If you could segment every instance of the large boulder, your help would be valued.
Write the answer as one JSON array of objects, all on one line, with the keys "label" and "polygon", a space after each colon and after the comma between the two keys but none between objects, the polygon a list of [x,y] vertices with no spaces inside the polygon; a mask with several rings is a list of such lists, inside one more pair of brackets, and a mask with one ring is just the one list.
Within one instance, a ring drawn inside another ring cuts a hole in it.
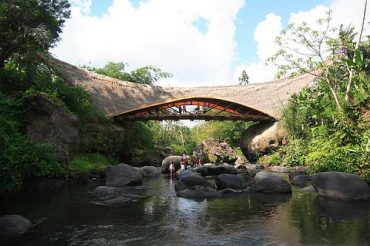
[{"label": "large boulder", "polygon": [[208,163],[204,165],[199,167],[194,168],[193,170],[203,176],[216,176],[222,174],[237,174],[237,169],[233,166],[225,163],[223,164],[214,164]]},{"label": "large boulder", "polygon": [[74,153],[78,150],[79,144],[79,131],[76,117],[72,113],[68,112],[62,107],[51,101],[46,97],[40,94],[37,94],[29,99],[27,113],[27,137],[30,141],[38,143],[44,143],[53,146],[56,150],[58,159],[65,164],[72,159]]},{"label": "large boulder", "polygon": [[140,170],[142,174],[143,177],[155,177],[160,175],[160,171],[156,167],[152,166],[143,166],[145,167],[141,167]]},{"label": "large boulder", "polygon": [[313,175],[311,179],[312,185],[317,192],[321,196],[330,198],[334,199],[347,200],[366,200],[370,199],[370,189],[368,184],[358,175],[340,172],[323,172]]},{"label": "large boulder", "polygon": [[218,190],[227,189],[229,188],[234,189],[243,189],[247,187],[247,182],[245,178],[241,175],[225,174],[221,174],[216,177],[215,182],[216,185]]},{"label": "large boulder", "polygon": [[291,187],[289,183],[278,175],[268,172],[264,171],[260,171],[262,172],[259,172],[255,175],[254,180],[253,190],[262,192],[267,193],[291,193]]},{"label": "large boulder", "polygon": [[175,170],[179,170],[180,168],[180,164],[181,156],[168,156],[162,161],[162,165],[161,169],[162,173],[169,173],[169,168],[171,160],[174,164],[175,168]]},{"label": "large boulder", "polygon": [[279,145],[279,140],[286,136],[284,129],[280,126],[278,122],[262,122],[264,123],[259,123],[252,126],[247,129],[243,132],[241,137],[240,146],[242,151],[249,161],[255,161],[255,153],[262,154],[267,153],[272,150],[277,148]]},{"label": "large boulder", "polygon": [[141,172],[141,171],[129,165],[122,163],[115,166],[111,166],[107,168],[105,172],[106,176],[106,186],[115,187],[122,187],[128,185],[134,185],[141,184],[143,179]]},{"label": "large boulder", "polygon": [[98,186],[92,193],[93,197],[94,195],[95,200],[91,201],[92,204],[104,206],[119,206],[138,201],[145,197],[135,194],[131,193],[131,192],[123,187],[114,187],[102,186]]},{"label": "large boulder", "polygon": [[220,163],[227,163],[234,164],[237,159],[238,158],[234,149],[229,146],[226,142],[221,142],[212,138],[209,138],[201,143],[201,145],[197,147],[195,152],[194,153],[194,158],[200,158],[203,162]]},{"label": "large boulder", "polygon": [[0,239],[3,238],[8,239],[12,238],[16,238],[20,236],[26,232],[31,226],[31,222],[27,219],[19,215],[5,215],[0,217]]},{"label": "large boulder", "polygon": [[132,165],[137,167],[150,166],[160,167],[162,163],[162,161],[169,155],[160,150],[142,150],[140,151],[136,151],[133,156],[132,159]]}]

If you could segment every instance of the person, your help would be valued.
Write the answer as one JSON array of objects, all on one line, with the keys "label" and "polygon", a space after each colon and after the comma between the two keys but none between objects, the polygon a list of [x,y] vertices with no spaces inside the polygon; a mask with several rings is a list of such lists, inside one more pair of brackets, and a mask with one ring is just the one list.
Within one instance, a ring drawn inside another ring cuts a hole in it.
[{"label": "person", "polygon": [[182,114],[182,107],[180,106],[178,106],[179,114]]},{"label": "person", "polygon": [[170,160],[169,170],[171,178],[172,178],[172,175],[175,170],[174,163],[171,161]]},{"label": "person", "polygon": [[183,154],[180,159],[180,164],[181,170],[185,170],[185,165],[186,157],[184,153]]},{"label": "person", "polygon": [[184,104],[182,108],[184,114],[188,113],[187,112],[186,107]]}]

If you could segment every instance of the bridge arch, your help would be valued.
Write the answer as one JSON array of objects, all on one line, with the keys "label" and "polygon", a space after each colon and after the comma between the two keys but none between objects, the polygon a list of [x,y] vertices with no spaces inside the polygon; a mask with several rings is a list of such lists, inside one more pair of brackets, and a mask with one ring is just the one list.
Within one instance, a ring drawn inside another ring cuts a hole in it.
[{"label": "bridge arch", "polygon": [[125,111],[115,115],[113,117],[116,122],[127,121],[166,120],[220,120],[218,121],[228,120],[259,121],[257,122],[275,121],[275,118],[265,113],[247,106],[228,100],[210,97],[189,97],[187,98],[178,99],[160,103],[156,103],[143,106],[137,109]]}]

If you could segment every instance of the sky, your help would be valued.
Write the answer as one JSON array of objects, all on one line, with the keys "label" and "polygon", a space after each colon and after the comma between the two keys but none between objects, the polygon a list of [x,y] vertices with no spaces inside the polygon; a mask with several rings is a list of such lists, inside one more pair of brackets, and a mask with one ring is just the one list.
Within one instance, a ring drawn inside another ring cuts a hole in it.
[{"label": "sky", "polygon": [[[72,16],[66,21],[59,44],[51,51],[57,58],[78,66],[85,65],[101,67],[108,62],[124,62],[130,64],[129,69],[134,69],[142,66],[153,65],[173,74],[172,78],[158,81],[157,84],[163,86],[205,86],[238,84],[238,78],[243,70],[250,76],[250,83],[266,82],[274,79],[277,67],[265,65],[265,60],[276,52],[278,48],[274,41],[277,35],[291,22],[298,23],[305,22],[314,25],[314,20],[323,17],[328,9],[332,10],[333,26],[353,24],[359,30],[363,9],[363,0],[306,0],[302,1],[292,0],[70,0],[72,7]],[[370,9],[368,4],[365,30],[365,34],[369,34]]]}]

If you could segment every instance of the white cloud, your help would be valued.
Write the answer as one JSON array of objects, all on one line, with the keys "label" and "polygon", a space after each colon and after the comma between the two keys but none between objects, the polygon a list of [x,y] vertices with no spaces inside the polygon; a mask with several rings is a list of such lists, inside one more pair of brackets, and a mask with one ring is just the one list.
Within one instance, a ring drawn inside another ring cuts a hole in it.
[{"label": "white cloud", "polygon": [[69,0],[69,1],[74,8],[78,8],[82,13],[89,14],[92,4],[92,0]]},{"label": "white cloud", "polygon": [[[263,21],[258,24],[254,34],[254,38],[257,44],[257,52],[259,59],[257,62],[242,64],[238,65],[234,70],[234,80],[235,82],[240,75],[242,70],[246,70],[250,78],[250,82],[253,83],[268,81],[273,79],[276,72],[276,68],[272,66],[265,66],[265,60],[277,51],[279,49],[274,42],[275,38],[280,32],[282,28],[281,18],[273,14],[268,14]],[[354,25],[357,31],[359,30],[362,20],[363,6],[363,0],[357,0],[349,1],[347,0],[334,0],[329,6],[319,5],[312,9],[307,11],[302,11],[291,14],[288,23],[300,23],[305,22],[310,26],[314,28],[317,27],[316,19],[325,17],[325,13],[330,9],[332,10],[332,27],[339,27],[340,24],[349,25]],[[364,34],[369,36],[370,30],[368,23],[370,14],[367,14],[367,18],[365,22],[365,27]],[[370,13],[370,6],[368,3],[367,8],[367,13]]]},{"label": "white cloud", "polygon": [[[88,14],[91,4],[90,0],[74,0],[78,8],[72,8],[72,18],[66,22],[61,42],[52,52],[59,58],[73,64],[80,65],[90,64],[98,67],[109,61],[122,61],[130,63],[131,68],[146,65],[154,65],[174,74],[175,78],[172,85],[192,85],[204,82],[222,83],[229,80],[231,72],[231,64],[234,57],[235,47],[234,35],[235,31],[235,21],[237,14],[244,4],[244,0],[205,0],[201,1],[191,0],[156,0],[142,1],[139,6],[134,7],[129,0],[114,0],[107,13],[100,17],[95,17]],[[207,21],[207,31],[202,33],[193,23],[200,18]]]},{"label": "white cloud", "polygon": [[254,35],[254,39],[257,44],[257,54],[260,61],[251,63],[238,65],[234,72],[234,81],[236,81],[241,74],[242,71],[245,70],[249,76],[249,82],[254,83],[268,81],[273,79],[276,72],[275,67],[271,66],[265,66],[265,60],[274,54],[278,48],[275,43],[275,39],[282,29],[281,17],[274,14],[266,15],[264,20],[257,25]]}]

